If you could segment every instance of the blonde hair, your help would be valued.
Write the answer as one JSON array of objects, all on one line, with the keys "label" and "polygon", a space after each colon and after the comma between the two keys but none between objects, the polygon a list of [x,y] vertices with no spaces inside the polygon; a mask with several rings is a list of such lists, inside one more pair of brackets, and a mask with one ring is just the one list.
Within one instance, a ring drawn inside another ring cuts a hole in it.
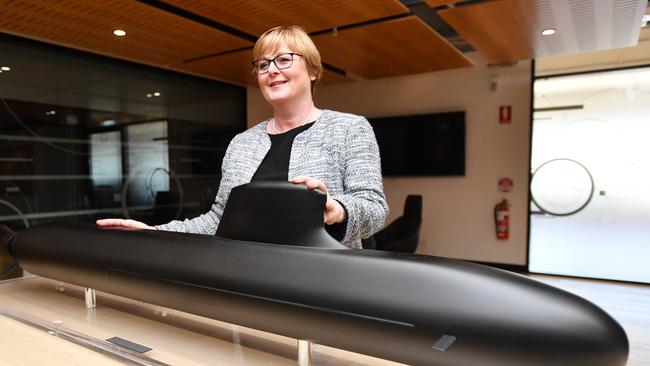
[{"label": "blonde hair", "polygon": [[259,37],[254,46],[253,51],[253,56],[254,60],[262,59],[263,55],[277,51],[281,44],[285,44],[294,52],[301,55],[303,58],[310,76],[315,78],[311,83],[312,94],[316,83],[320,79],[323,69],[320,54],[315,45],[305,30],[299,26],[294,25],[292,26],[279,26],[268,30]]}]

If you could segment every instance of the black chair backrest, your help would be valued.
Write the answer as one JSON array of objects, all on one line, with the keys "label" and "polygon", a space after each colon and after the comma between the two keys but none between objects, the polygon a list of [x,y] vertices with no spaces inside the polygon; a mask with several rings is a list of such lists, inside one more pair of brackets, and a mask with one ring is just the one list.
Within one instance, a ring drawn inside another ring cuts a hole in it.
[{"label": "black chair backrest", "polygon": [[372,240],[366,240],[362,242],[365,249],[375,249],[389,251],[412,253],[416,250],[419,239],[421,225],[422,199],[422,195],[409,195],[405,202],[403,215],[398,218],[387,226],[382,230],[373,235]]},{"label": "black chair backrest", "polygon": [[403,216],[416,217],[421,217],[422,209],[422,195],[408,195],[404,207],[404,212]]}]

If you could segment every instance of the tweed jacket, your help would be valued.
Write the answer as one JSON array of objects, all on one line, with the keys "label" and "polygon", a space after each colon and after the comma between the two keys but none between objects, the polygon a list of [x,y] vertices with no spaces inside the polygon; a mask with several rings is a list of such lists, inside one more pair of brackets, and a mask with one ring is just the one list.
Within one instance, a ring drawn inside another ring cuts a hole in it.
[{"label": "tweed jacket", "polygon": [[[297,135],[292,146],[289,165],[289,179],[301,175],[319,179],[325,183],[331,196],[345,207],[348,215],[346,231],[342,243],[353,248],[361,248],[361,238],[366,238],[381,229],[388,214],[388,208],[383,190],[379,151],[372,127],[364,117],[324,109],[313,126]],[[155,229],[190,233],[212,234],[216,232],[230,192],[232,188],[249,182],[269,150],[271,142],[266,129],[270,120],[265,120],[234,137],[227,148],[222,165],[222,176],[218,192],[210,211],[195,218],[182,221],[177,220],[156,227]]]}]

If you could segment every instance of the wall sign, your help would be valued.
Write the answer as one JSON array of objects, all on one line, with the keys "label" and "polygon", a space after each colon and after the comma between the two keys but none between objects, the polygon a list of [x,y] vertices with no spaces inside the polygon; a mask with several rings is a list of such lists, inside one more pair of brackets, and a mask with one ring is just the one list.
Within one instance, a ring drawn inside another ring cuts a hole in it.
[{"label": "wall sign", "polygon": [[500,106],[499,109],[499,123],[502,124],[509,124],[511,123],[512,115],[512,107],[511,105],[508,105],[504,106]]},{"label": "wall sign", "polygon": [[511,192],[514,184],[512,179],[505,177],[506,178],[502,178],[498,181],[498,185],[499,191],[504,193]]}]

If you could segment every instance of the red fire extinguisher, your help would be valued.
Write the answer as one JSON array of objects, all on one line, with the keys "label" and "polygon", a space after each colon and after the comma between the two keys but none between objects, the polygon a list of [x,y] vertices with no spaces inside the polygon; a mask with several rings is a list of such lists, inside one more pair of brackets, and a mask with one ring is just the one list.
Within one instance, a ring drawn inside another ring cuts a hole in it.
[{"label": "red fire extinguisher", "polygon": [[509,235],[509,204],[507,199],[503,199],[500,203],[495,206],[494,212],[495,216],[496,234],[497,239],[503,240],[508,239]]}]

